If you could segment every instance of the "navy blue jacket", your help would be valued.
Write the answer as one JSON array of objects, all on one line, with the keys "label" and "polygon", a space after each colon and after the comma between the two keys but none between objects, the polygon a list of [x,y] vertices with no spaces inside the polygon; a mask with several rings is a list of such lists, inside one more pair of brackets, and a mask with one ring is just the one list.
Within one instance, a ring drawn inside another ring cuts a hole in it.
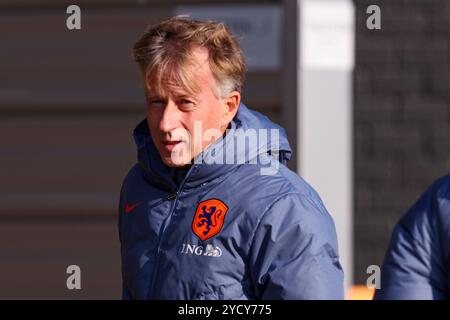
[{"label": "navy blue jacket", "polygon": [[450,174],[439,179],[429,188],[403,217],[394,229],[389,248],[384,261],[381,272],[381,288],[375,292],[375,299],[399,299],[403,300],[416,299],[426,300],[431,299],[450,299],[450,293]]},{"label": "navy blue jacket", "polygon": [[[203,151],[203,161],[192,165],[179,185],[175,181],[170,169],[162,163],[151,137],[147,123],[144,119],[135,129],[134,136],[138,151],[138,162],[130,171],[124,180],[121,191],[119,209],[119,233],[121,244],[123,291],[123,299],[343,299],[343,272],[339,262],[337,240],[334,223],[316,192],[300,177],[283,165],[290,157],[291,151],[283,129],[265,117],[241,104],[238,112],[231,124],[231,129],[280,129],[280,143],[272,143],[269,138],[266,144],[248,145],[242,155],[246,156],[244,163],[228,164],[214,164],[210,160],[218,154],[230,152],[237,133],[228,133]],[[280,167],[271,174],[262,174],[260,169],[264,167],[270,168]]]}]

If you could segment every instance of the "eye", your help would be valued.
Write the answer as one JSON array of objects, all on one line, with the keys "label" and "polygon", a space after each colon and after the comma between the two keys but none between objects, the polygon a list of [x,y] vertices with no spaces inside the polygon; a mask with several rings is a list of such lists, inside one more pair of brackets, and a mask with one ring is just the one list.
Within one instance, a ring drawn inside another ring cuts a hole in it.
[{"label": "eye", "polygon": [[180,102],[181,105],[186,106],[190,106],[194,104],[193,102],[187,99],[182,99]]},{"label": "eye", "polygon": [[155,107],[164,107],[164,102],[161,100],[151,100],[150,102],[150,106]]}]

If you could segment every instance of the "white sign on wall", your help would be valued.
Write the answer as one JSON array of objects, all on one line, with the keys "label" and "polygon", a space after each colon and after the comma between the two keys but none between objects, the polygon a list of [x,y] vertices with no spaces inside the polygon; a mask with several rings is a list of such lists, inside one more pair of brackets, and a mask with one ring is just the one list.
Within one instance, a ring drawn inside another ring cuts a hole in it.
[{"label": "white sign on wall", "polygon": [[354,27],[354,10],[353,5],[350,1],[334,0],[301,0],[300,21],[300,48],[301,66],[305,68],[312,69],[341,70],[352,70],[354,63],[354,37],[353,33]]}]

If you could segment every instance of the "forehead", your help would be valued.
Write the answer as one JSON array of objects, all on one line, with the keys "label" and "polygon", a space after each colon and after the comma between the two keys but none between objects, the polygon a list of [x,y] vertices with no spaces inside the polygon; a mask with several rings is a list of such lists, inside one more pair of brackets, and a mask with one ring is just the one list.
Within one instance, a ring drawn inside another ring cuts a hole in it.
[{"label": "forehead", "polygon": [[164,70],[164,74],[160,80],[156,79],[156,74],[150,74],[148,78],[149,82],[148,89],[149,93],[153,95],[166,96],[169,94],[180,96],[191,95],[202,93],[206,91],[211,91],[211,88],[214,84],[214,79],[209,64],[209,59],[208,49],[198,47],[191,50],[189,58],[184,66],[181,66],[175,63]]}]

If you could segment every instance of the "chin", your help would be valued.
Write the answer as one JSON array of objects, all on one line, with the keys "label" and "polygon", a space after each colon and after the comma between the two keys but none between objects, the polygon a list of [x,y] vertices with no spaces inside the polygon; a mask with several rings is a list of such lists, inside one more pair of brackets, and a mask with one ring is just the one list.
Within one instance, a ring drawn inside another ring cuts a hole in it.
[{"label": "chin", "polygon": [[172,158],[170,155],[164,155],[166,156],[161,156],[163,163],[169,167],[182,167],[188,164],[190,164],[192,159],[183,158],[173,159]]},{"label": "chin", "polygon": [[185,144],[184,143],[177,146],[175,147],[172,152],[168,152],[168,151],[163,149],[163,147],[159,151],[161,158],[164,164],[170,167],[182,167],[191,164],[193,157],[191,156],[191,152],[188,151]]},{"label": "chin", "polygon": [[186,165],[188,163],[174,163],[170,158],[170,157],[167,159],[163,158],[163,161],[166,166],[174,168],[178,167],[182,167]]}]

